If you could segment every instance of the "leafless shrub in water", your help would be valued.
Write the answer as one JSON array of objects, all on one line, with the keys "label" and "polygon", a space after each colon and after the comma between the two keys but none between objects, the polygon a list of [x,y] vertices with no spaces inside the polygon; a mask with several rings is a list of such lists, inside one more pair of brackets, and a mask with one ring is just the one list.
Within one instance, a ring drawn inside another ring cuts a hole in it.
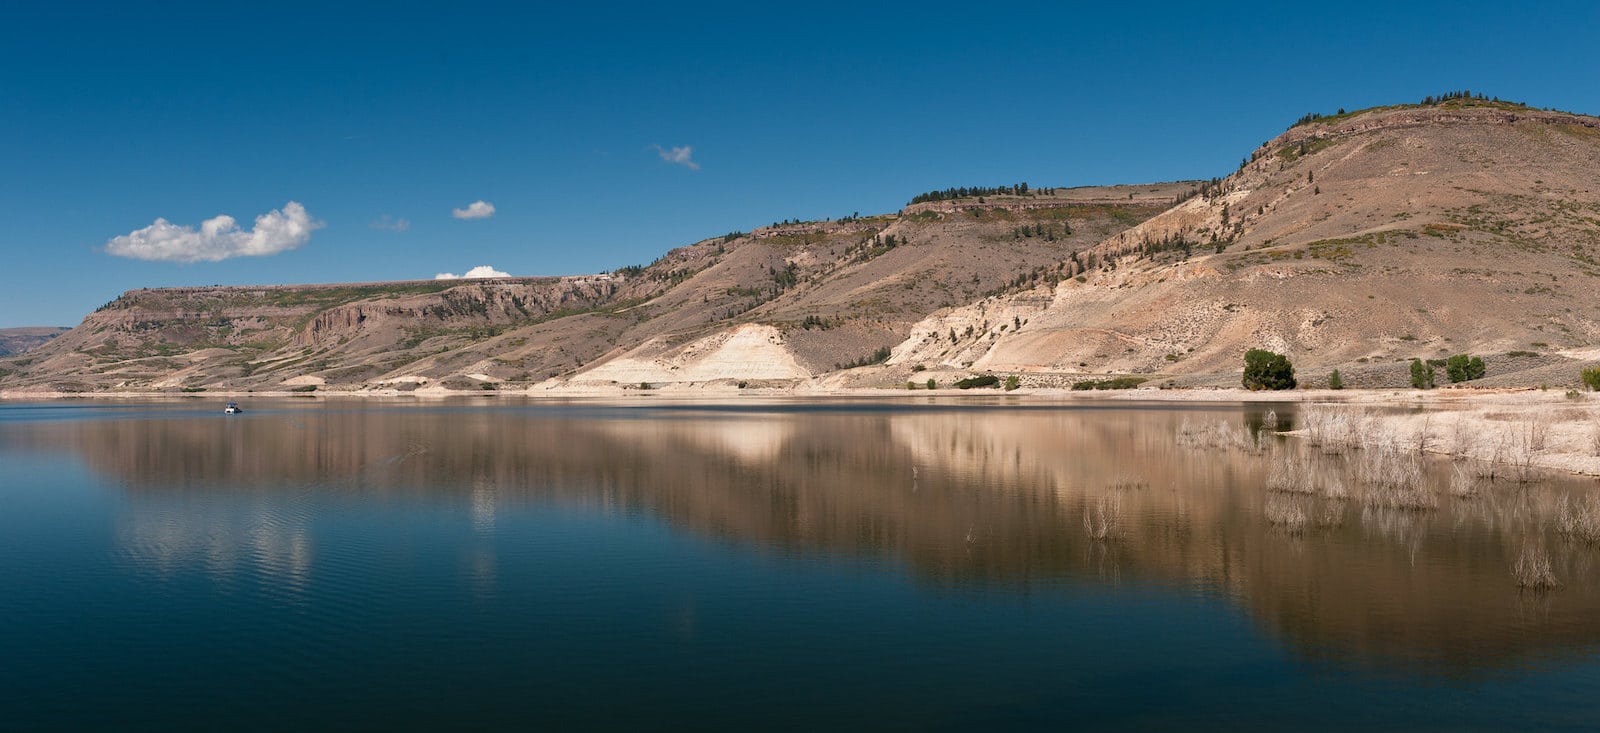
[{"label": "leafless shrub in water", "polygon": [[1494,485],[1481,484],[1482,490],[1477,501],[1459,502],[1454,506],[1460,511],[1466,512],[1488,531],[1515,534],[1539,533],[1548,513],[1540,511],[1535,505],[1533,493],[1514,485],[1508,490],[1494,490]]},{"label": "leafless shrub in water", "polygon": [[1342,471],[1325,471],[1318,477],[1317,490],[1325,498],[1337,500],[1342,500],[1350,497],[1350,492],[1346,478]]},{"label": "leafless shrub in water", "polygon": [[1426,453],[1429,449],[1431,444],[1432,430],[1432,423],[1433,417],[1431,413],[1425,415],[1422,423],[1417,430],[1413,433],[1412,440],[1416,453]]},{"label": "leafless shrub in water", "polygon": [[1352,448],[1362,447],[1365,439],[1364,428],[1368,417],[1363,411],[1357,410],[1314,405],[1305,407],[1301,414],[1301,422],[1304,426],[1307,443],[1320,448],[1327,453],[1341,453]]},{"label": "leafless shrub in water", "polygon": [[1269,431],[1277,431],[1279,424],[1279,418],[1277,414],[1274,410],[1269,409],[1263,416],[1262,425],[1263,429]]},{"label": "leafless shrub in water", "polygon": [[1101,541],[1114,538],[1120,534],[1121,516],[1122,510],[1120,497],[1103,496],[1098,498],[1093,509],[1086,509],[1084,516],[1084,528],[1089,539]]},{"label": "leafless shrub in water", "polygon": [[1379,535],[1386,541],[1405,548],[1413,555],[1419,551],[1426,537],[1428,524],[1419,512],[1398,510],[1364,505],[1359,516],[1361,528]]},{"label": "leafless shrub in water", "polygon": [[1476,472],[1482,478],[1503,479],[1525,484],[1535,479],[1536,473],[1534,466],[1537,451],[1533,448],[1535,435],[1524,427],[1520,429],[1507,425],[1499,429],[1488,460],[1479,464]]},{"label": "leafless shrub in water", "polygon": [[1557,587],[1559,583],[1554,574],[1551,559],[1543,547],[1536,544],[1525,544],[1520,555],[1512,567],[1513,575],[1519,587],[1527,589],[1548,589]]},{"label": "leafless shrub in water", "polygon": [[1558,533],[1571,539],[1590,544],[1600,544],[1600,495],[1591,494],[1583,501],[1573,501],[1569,495],[1563,495],[1556,503],[1553,520],[1554,526]]},{"label": "leafless shrub in water", "polygon": [[1282,493],[1315,493],[1315,473],[1313,468],[1305,458],[1290,454],[1283,454],[1274,460],[1265,482],[1265,487],[1268,491]]},{"label": "leafless shrub in water", "polygon": [[1503,467],[1508,449],[1508,435],[1504,432],[1493,442],[1490,454],[1486,460],[1475,463],[1474,472],[1478,477],[1492,479],[1498,476],[1503,476],[1506,472]]},{"label": "leafless shrub in water", "polygon": [[1398,450],[1402,440],[1397,430],[1389,424],[1381,420],[1373,421],[1363,417],[1354,424],[1352,428],[1355,432],[1352,438],[1363,451],[1385,450]]},{"label": "leafless shrub in water", "polygon": [[1362,486],[1361,499],[1366,504],[1383,507],[1412,510],[1433,509],[1437,503],[1436,497],[1428,490],[1424,482],[1423,466],[1420,456],[1390,447],[1365,450],[1356,468]]},{"label": "leafless shrub in water", "polygon": [[1305,440],[1309,445],[1322,446],[1327,440],[1328,421],[1331,414],[1330,408],[1312,405],[1308,405],[1301,409],[1298,419],[1305,433]]},{"label": "leafless shrub in water", "polygon": [[1254,452],[1260,449],[1245,429],[1225,420],[1196,424],[1185,418],[1179,427],[1175,441],[1182,447],[1197,449],[1214,449],[1218,450],[1237,449]]},{"label": "leafless shrub in water", "polygon": [[1309,444],[1327,449],[1336,447],[1340,437],[1340,424],[1345,418],[1343,412],[1331,406],[1308,406],[1303,410],[1302,419],[1306,433],[1306,440]]},{"label": "leafless shrub in water", "polygon": [[1481,487],[1479,478],[1467,463],[1457,462],[1452,467],[1451,479],[1449,485],[1449,492],[1453,495],[1460,498],[1476,498],[1480,493]]},{"label": "leafless shrub in water", "polygon": [[1535,437],[1533,431],[1525,430],[1520,432],[1516,431],[1509,431],[1506,437],[1505,463],[1508,469],[1506,477],[1519,483],[1526,483],[1534,479],[1534,462],[1537,451],[1534,441]]},{"label": "leafless shrub in water", "polygon": [[1475,448],[1477,441],[1477,433],[1471,421],[1464,416],[1458,416],[1452,431],[1449,453],[1458,456],[1470,456]]},{"label": "leafless shrub in water", "polygon": [[1304,531],[1309,521],[1308,515],[1304,507],[1298,502],[1290,498],[1281,496],[1273,496],[1267,499],[1264,508],[1264,516],[1271,525],[1290,533],[1299,533]]},{"label": "leafless shrub in water", "polygon": [[1313,521],[1318,527],[1335,527],[1343,524],[1345,512],[1342,502],[1324,502],[1318,511]]}]

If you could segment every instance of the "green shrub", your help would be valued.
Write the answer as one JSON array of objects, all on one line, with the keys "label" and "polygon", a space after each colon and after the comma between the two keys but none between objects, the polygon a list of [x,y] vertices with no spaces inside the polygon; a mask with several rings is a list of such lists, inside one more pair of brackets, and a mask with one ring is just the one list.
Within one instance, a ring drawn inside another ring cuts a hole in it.
[{"label": "green shrub", "polygon": [[929,378],[926,382],[926,388],[929,390],[934,390],[937,386],[937,381],[933,378]]},{"label": "green shrub", "polygon": [[1245,354],[1245,366],[1242,382],[1244,387],[1253,390],[1283,390],[1295,388],[1297,384],[1292,365],[1286,356],[1260,349],[1252,349]]},{"label": "green shrub", "polygon": [[891,354],[891,349],[885,346],[878,349],[870,355],[862,357],[854,361],[838,365],[837,366],[842,369],[850,369],[880,364],[888,360]]},{"label": "green shrub", "polygon": [[982,387],[990,387],[998,385],[1000,381],[996,375],[985,375],[965,378],[956,382],[955,386],[960,389],[968,389]]},{"label": "green shrub", "polygon": [[908,390],[916,390],[916,382],[907,380],[905,388]]},{"label": "green shrub", "polygon": [[1014,375],[1010,375],[1005,378],[1003,387],[1005,391],[1012,391],[1018,389],[1020,386],[1020,380],[1018,376]]},{"label": "green shrub", "polygon": [[1334,369],[1330,375],[1328,385],[1331,390],[1341,390],[1345,387],[1339,370]]},{"label": "green shrub", "polygon": [[1433,366],[1418,359],[1413,359],[1410,366],[1411,386],[1418,389],[1433,389],[1435,372]]},{"label": "green shrub", "polygon": [[1485,372],[1485,365],[1481,358],[1462,354],[1449,357],[1446,361],[1445,366],[1448,379],[1453,383],[1457,383],[1481,378]]},{"label": "green shrub", "polygon": [[1119,377],[1105,380],[1089,380],[1076,382],[1072,385],[1072,389],[1077,391],[1096,390],[1109,390],[1132,389],[1147,381],[1147,378],[1135,377]]},{"label": "green shrub", "polygon": [[1600,366],[1582,369],[1581,378],[1584,384],[1592,391],[1600,391]]}]

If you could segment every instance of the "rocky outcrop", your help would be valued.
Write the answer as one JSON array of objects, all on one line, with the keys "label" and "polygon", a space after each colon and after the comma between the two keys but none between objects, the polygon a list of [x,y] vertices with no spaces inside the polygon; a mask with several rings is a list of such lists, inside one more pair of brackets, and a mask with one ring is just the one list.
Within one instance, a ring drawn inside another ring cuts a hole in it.
[{"label": "rocky outcrop", "polygon": [[1266,144],[1266,148],[1271,149],[1310,140],[1348,136],[1383,130],[1429,127],[1469,125],[1507,126],[1512,125],[1567,125],[1600,131],[1600,118],[1563,112],[1525,108],[1507,104],[1502,106],[1422,106],[1372,110],[1345,117],[1324,118],[1292,127]]}]

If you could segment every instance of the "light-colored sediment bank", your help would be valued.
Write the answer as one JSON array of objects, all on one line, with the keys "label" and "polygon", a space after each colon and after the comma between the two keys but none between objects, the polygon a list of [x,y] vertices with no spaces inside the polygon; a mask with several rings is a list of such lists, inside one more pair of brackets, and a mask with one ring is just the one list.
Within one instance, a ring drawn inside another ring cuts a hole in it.
[{"label": "light-colored sediment bank", "polygon": [[[319,399],[406,398],[424,400],[471,397],[494,401],[513,399],[556,400],[580,399],[623,404],[664,401],[706,404],[732,404],[777,399],[906,401],[933,398],[986,398],[983,403],[1039,404],[1096,400],[1185,403],[1290,403],[1303,413],[1310,407],[1335,424],[1321,439],[1363,443],[1384,442],[1418,451],[1491,463],[1516,462],[1524,467],[1600,477],[1600,394],[1530,389],[1337,390],[1251,391],[1240,389],[1142,389],[1107,391],[1078,391],[1055,389],[1020,389],[1008,392],[992,389],[889,389],[833,388],[814,385],[740,388],[730,383],[669,384],[650,389],[612,385],[537,386],[526,390],[455,390],[432,386],[414,390],[212,392],[181,395],[165,392],[68,393],[0,391],[0,400],[29,401],[64,399],[120,400],[177,399],[237,399],[300,398]],[[1288,434],[1313,438],[1302,424]]]}]

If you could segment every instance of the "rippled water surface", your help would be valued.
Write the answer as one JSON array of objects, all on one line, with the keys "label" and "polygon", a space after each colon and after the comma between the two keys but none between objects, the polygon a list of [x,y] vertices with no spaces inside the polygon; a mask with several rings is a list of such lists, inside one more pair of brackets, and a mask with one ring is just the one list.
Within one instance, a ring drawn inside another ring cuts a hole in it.
[{"label": "rippled water surface", "polygon": [[[1265,408],[960,402],[744,404],[740,406],[324,402],[258,403],[232,418],[209,402],[0,404],[0,729],[963,729],[1078,727],[1096,729],[1593,730],[1600,725],[1600,547],[1556,530],[1563,509],[1597,491],[1593,481],[1484,482],[1472,497],[1451,494],[1449,464],[1424,464],[1433,507],[1392,508],[1366,498],[1354,455],[1323,455],[1262,428]],[[1530,551],[1547,560],[1560,585],[1549,592],[1519,589],[1513,568]],[[1305,490],[1279,487],[1275,466],[1312,466]],[[1195,426],[1233,430],[1233,441],[1194,438]],[[1284,428],[1295,410],[1277,407]]]}]

